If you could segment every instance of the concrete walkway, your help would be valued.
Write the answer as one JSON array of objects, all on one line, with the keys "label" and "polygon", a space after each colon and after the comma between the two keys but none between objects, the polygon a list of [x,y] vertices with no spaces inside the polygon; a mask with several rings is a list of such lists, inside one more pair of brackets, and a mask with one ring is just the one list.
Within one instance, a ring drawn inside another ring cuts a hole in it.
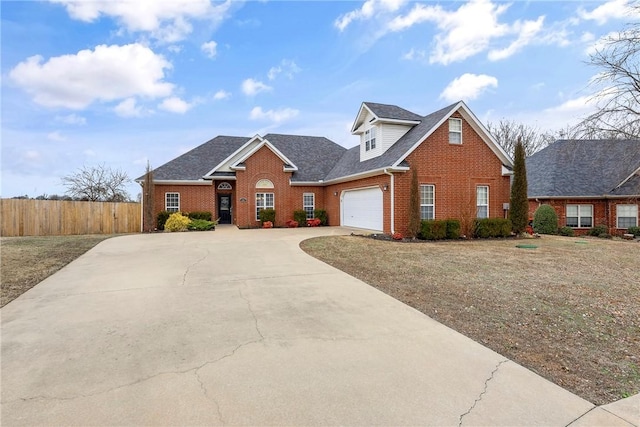
[{"label": "concrete walkway", "polygon": [[317,235],[348,234],[350,230],[338,228],[246,230],[220,226],[216,232],[139,235],[114,238],[106,241],[2,309],[2,425],[395,425],[458,425],[639,426],[639,396],[599,408],[352,277],[306,255],[298,247],[299,241]]}]

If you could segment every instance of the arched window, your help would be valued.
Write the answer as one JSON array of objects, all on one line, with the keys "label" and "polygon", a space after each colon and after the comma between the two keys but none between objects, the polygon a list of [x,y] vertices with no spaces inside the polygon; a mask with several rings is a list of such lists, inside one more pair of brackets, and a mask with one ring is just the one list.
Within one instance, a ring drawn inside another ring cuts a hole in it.
[{"label": "arched window", "polygon": [[218,185],[217,189],[220,190],[231,190],[232,188],[232,186],[227,182],[222,182]]},{"label": "arched window", "polygon": [[256,184],[256,188],[263,189],[272,189],[274,188],[274,184],[270,180],[266,179],[260,179]]}]

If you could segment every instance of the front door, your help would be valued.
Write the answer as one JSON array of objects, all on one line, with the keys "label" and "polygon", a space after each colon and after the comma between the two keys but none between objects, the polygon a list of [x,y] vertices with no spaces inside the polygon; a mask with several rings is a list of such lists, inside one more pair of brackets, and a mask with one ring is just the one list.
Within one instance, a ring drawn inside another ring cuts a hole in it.
[{"label": "front door", "polygon": [[231,218],[232,207],[231,203],[232,197],[231,199],[231,194],[219,194],[218,197],[218,215],[220,224],[231,224]]}]

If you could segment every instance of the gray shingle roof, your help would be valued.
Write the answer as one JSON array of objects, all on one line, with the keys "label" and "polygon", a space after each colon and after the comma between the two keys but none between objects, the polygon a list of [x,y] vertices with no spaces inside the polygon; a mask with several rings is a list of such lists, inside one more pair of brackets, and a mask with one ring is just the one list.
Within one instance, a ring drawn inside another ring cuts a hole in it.
[{"label": "gray shingle roof", "polygon": [[324,137],[300,136],[276,134],[267,134],[264,138],[270,142],[298,167],[298,171],[293,172],[291,180],[299,182],[306,182],[323,180],[328,173],[336,164],[345,152],[345,148]]},{"label": "gray shingle roof", "polygon": [[422,119],[423,117],[410,111],[404,109],[395,105],[383,104],[368,102],[363,103],[378,117],[382,119],[394,119],[399,120],[418,121]]},{"label": "gray shingle roof", "polygon": [[[233,153],[250,139],[246,137],[222,136],[217,136],[184,154],[153,170],[154,180],[199,180],[213,168]],[[144,179],[144,176],[137,179],[139,180]]]},{"label": "gray shingle roof", "polygon": [[421,122],[413,127],[384,153],[380,156],[361,162],[359,156],[359,146],[349,149],[327,176],[326,180],[338,179],[350,175],[388,167],[390,167],[403,157],[412,146],[421,140],[435,125],[448,115],[457,104],[456,103],[423,117],[419,116]]},{"label": "gray shingle roof", "polygon": [[640,140],[559,140],[526,159],[528,190],[528,197],[559,197],[586,196],[601,197],[605,195],[615,195],[619,196],[640,194],[640,177],[634,177],[621,187],[615,188],[640,167]]},{"label": "gray shingle roof", "polygon": [[[360,162],[359,145],[348,150],[324,137],[320,137],[274,134],[268,134],[264,137],[297,166],[298,170],[292,173],[292,182],[313,182],[332,180],[393,166],[398,163],[409,150],[425,136],[459,104],[455,103],[423,117],[393,105],[370,103],[365,103],[380,118],[420,121],[415,125],[383,154],[367,161]],[[249,141],[248,137],[218,136],[154,170],[154,180],[198,180]],[[142,176],[136,180],[143,180]]]}]

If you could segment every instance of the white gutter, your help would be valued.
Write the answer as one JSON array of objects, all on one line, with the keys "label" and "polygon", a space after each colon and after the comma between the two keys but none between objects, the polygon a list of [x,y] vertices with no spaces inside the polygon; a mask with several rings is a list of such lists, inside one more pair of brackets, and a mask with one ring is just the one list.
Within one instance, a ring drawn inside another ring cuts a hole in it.
[{"label": "white gutter", "polygon": [[383,172],[388,175],[390,176],[390,192],[391,202],[390,206],[391,230],[391,234],[395,234],[394,225],[394,177],[393,173],[389,172],[387,168],[385,168]]}]

